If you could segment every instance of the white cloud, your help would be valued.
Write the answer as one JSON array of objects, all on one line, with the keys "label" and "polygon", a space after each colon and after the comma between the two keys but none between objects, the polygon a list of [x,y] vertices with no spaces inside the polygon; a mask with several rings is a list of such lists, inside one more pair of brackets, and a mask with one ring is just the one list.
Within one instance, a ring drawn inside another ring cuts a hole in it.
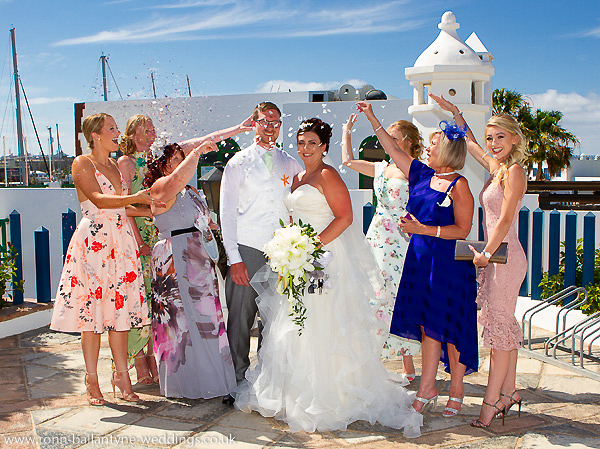
[{"label": "white cloud", "polygon": [[29,100],[29,105],[42,105],[56,103],[61,103],[66,102],[73,103],[81,100],[74,97],[37,97]]},{"label": "white cloud", "polygon": [[600,27],[596,27],[583,33],[583,36],[587,36],[596,37],[600,38]]},{"label": "white cloud", "polygon": [[600,147],[598,147],[597,130],[600,123],[600,95],[594,92],[591,92],[584,96],[576,92],[568,93],[561,93],[554,89],[550,89],[543,93],[526,95],[531,100],[533,109],[552,110],[558,110],[563,113],[562,126],[569,131],[575,134],[581,142],[580,151],[586,154],[595,154],[600,153]]},{"label": "white cloud", "polygon": [[[358,33],[367,34],[412,30],[422,25],[422,21],[411,16],[411,8],[402,8],[409,0],[384,1],[366,6],[358,1],[350,2],[341,9],[333,6],[328,9],[326,5],[321,9],[302,9],[302,5],[285,0],[274,1],[267,4],[264,0],[203,0],[189,0],[171,4],[165,4],[145,9],[154,9],[153,17],[145,18],[136,24],[126,25],[118,29],[100,31],[94,34],[61,40],[53,45],[61,46],[113,42],[145,42],[237,38],[255,36],[257,27],[266,26],[279,37],[297,37],[354,34]],[[179,10],[186,9],[185,13]]]},{"label": "white cloud", "polygon": [[255,93],[284,92],[291,90],[293,92],[311,91],[332,90],[337,90],[344,84],[350,84],[357,88],[359,88],[366,84],[365,81],[354,79],[350,79],[342,82],[338,81],[318,82],[313,81],[311,82],[289,81],[285,80],[270,80],[257,87]]}]

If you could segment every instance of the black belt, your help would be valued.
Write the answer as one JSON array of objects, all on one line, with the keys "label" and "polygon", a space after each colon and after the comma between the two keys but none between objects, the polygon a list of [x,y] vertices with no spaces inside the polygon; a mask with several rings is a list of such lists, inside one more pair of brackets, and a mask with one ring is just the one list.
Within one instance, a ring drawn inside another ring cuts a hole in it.
[{"label": "black belt", "polygon": [[196,227],[192,226],[192,227],[181,229],[179,229],[171,231],[171,237],[173,237],[181,234],[190,233],[194,232],[199,231]]}]

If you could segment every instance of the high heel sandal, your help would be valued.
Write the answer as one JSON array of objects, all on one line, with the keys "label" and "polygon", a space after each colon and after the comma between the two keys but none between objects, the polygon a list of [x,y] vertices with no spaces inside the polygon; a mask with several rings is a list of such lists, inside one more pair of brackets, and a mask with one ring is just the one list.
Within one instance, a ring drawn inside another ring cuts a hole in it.
[{"label": "high heel sandal", "polygon": [[473,421],[469,424],[473,427],[482,428],[486,428],[490,426],[495,416],[501,415],[500,416],[502,419],[502,424],[504,427],[504,421],[505,413],[504,408],[499,408],[496,404],[501,401],[498,399],[493,405],[483,400],[482,406],[485,405],[493,408],[499,411],[492,415],[492,417],[488,423],[485,423],[479,419]]},{"label": "high heel sandal", "polygon": [[88,380],[88,377],[94,375],[97,377],[97,372],[87,372],[86,370],[84,381],[88,403],[93,406],[102,406],[105,402],[102,396],[98,397],[93,395],[91,391],[91,385]]},{"label": "high heel sandal", "polygon": [[[461,410],[446,406],[443,412],[442,411],[442,416],[447,418],[455,416],[459,414],[460,411]],[[461,397],[463,398],[451,397],[448,398],[448,402],[453,401],[458,403],[462,405],[464,397],[465,396]]]},{"label": "high heel sandal", "polygon": [[[151,355],[146,354],[146,359],[150,359],[150,363],[148,363],[149,370],[152,376],[152,379],[153,383],[158,384],[160,383],[159,378],[158,368],[155,357],[152,353]],[[154,371],[151,366],[151,365],[154,365]],[[153,373],[156,372],[156,375]]]},{"label": "high heel sandal", "polygon": [[125,393],[123,388],[115,382],[114,375],[117,373],[128,373],[128,370],[118,371],[120,370],[113,370],[111,377],[111,382],[113,389],[113,397],[116,398],[116,387],[121,391],[122,399],[128,402],[136,402],[140,400],[139,396],[135,393],[133,391],[129,393]]},{"label": "high heel sandal", "polygon": [[[508,405],[504,405],[503,410],[504,415],[506,416],[513,405],[518,404],[518,417],[520,417],[522,403],[522,399],[519,394],[519,399],[517,400],[514,399],[514,395],[518,393],[518,391],[514,390],[512,394],[509,396],[503,393],[500,394],[501,397],[505,397],[509,399],[509,401],[510,401]],[[500,418],[500,412],[495,415],[496,418]]]},{"label": "high heel sandal", "polygon": [[416,412],[423,414],[425,410],[428,405],[433,401],[434,403],[434,407],[438,406],[437,405],[438,394],[436,394],[436,395],[428,399],[426,398],[422,398],[418,396],[415,396],[415,400],[422,403],[423,405],[420,410]]},{"label": "high heel sandal", "polygon": [[412,382],[415,378],[416,374],[415,372],[411,373],[403,373],[403,376],[408,382]]},{"label": "high heel sandal", "polygon": [[153,384],[153,379],[148,365],[146,360],[146,367],[145,374],[139,375],[140,369],[138,366],[138,360],[143,359],[146,359],[147,356],[140,352],[143,355],[135,355],[135,365],[137,378],[137,382],[144,385],[149,385]]}]

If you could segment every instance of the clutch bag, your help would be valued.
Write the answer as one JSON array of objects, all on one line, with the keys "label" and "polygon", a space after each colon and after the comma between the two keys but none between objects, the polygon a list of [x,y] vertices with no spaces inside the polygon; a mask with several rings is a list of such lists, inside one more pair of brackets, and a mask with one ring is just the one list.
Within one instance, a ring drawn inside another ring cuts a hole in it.
[{"label": "clutch bag", "polygon": [[[474,256],[473,252],[469,249],[469,245],[473,247],[478,252],[482,252],[488,242],[482,241],[458,240],[457,239],[455,249],[455,260],[464,261],[472,261]],[[489,261],[493,263],[506,264],[508,256],[508,242],[502,242],[498,249],[493,254]]]}]

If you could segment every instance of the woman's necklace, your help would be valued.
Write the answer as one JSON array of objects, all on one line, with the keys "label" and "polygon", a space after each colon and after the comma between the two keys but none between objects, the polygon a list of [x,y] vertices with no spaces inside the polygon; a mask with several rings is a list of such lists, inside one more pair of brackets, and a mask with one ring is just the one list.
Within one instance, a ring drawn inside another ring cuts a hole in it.
[{"label": "woman's necklace", "polygon": [[458,174],[458,172],[456,171],[450,171],[452,172],[440,173],[435,172],[435,176],[449,176],[454,174]]}]

